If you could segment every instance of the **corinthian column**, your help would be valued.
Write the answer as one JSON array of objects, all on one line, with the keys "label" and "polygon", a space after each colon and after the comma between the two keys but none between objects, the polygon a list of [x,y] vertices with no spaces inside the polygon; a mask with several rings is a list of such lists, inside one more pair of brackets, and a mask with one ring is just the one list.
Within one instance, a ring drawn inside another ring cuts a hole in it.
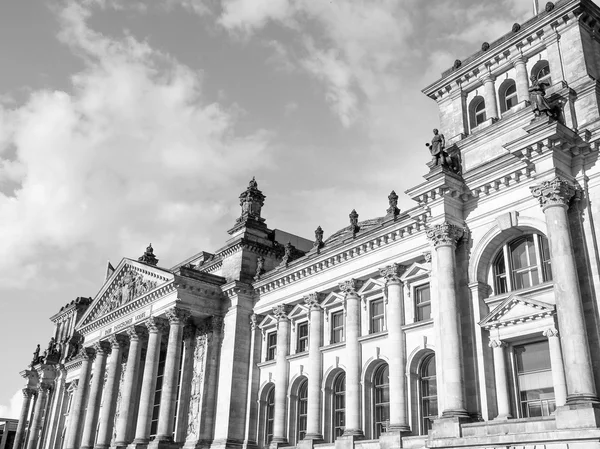
[{"label": "corinthian column", "polygon": [[97,440],[95,445],[96,449],[107,449],[110,445],[112,437],[117,400],[122,368],[123,350],[127,341],[125,337],[121,335],[112,335],[109,339],[112,348],[108,369],[107,378],[104,390],[103,399],[103,404],[99,421],[99,426]]},{"label": "corinthian column", "polygon": [[29,427],[29,436],[28,438],[27,449],[34,449],[37,447],[39,435],[41,427],[42,416],[46,407],[48,396],[51,389],[51,385],[44,383],[40,383],[38,391],[38,397],[35,406],[33,417]]},{"label": "corinthian column", "polygon": [[184,322],[189,318],[191,312],[181,309],[175,307],[167,311],[166,314],[170,324],[169,336],[161,396],[156,440],[159,442],[168,442],[173,441],[174,421],[178,378],[182,349],[182,342]]},{"label": "corinthian column", "polygon": [[86,400],[89,385],[91,366],[91,362],[94,356],[94,352],[89,348],[83,348],[79,355],[82,362],[80,369],[80,374],[69,414],[69,418],[68,431],[66,437],[66,449],[79,449],[85,409],[85,398]]},{"label": "corinthian column", "polygon": [[322,317],[323,313],[320,304],[323,298],[322,293],[313,293],[303,298],[309,310],[309,324],[310,328],[309,341],[308,368],[308,393],[307,428],[305,439],[318,440],[323,440],[321,429],[321,392],[322,370],[322,357],[320,352],[320,348],[322,343]]},{"label": "corinthian column", "polygon": [[87,411],[84,424],[82,440],[81,445],[81,449],[88,449],[94,447],[102,395],[102,390],[104,383],[105,372],[107,356],[110,352],[110,346],[108,342],[99,342],[94,345],[96,355],[93,370],[92,383],[87,404]]},{"label": "corinthian column", "polygon": [[275,399],[274,410],[273,435],[273,442],[278,443],[286,443],[287,441],[285,434],[286,400],[287,395],[289,371],[289,364],[287,358],[289,351],[290,322],[288,317],[291,307],[286,305],[280,305],[273,308],[273,313],[277,321],[277,342],[276,365]]},{"label": "corinthian column", "polygon": [[24,431],[31,404],[31,399],[35,394],[35,390],[31,388],[25,388],[22,390],[23,394],[23,400],[18,423],[13,444],[13,449],[20,449],[21,444],[23,440]]},{"label": "corinthian column", "polygon": [[555,327],[547,328],[543,333],[543,335],[548,338],[553,384],[555,399],[555,403],[557,407],[565,405],[567,397],[567,392],[563,360],[558,331]]},{"label": "corinthian column", "polygon": [[346,323],[346,348],[347,360],[346,383],[346,426],[343,435],[349,435],[362,436],[363,432],[361,428],[360,411],[360,363],[361,359],[360,348],[358,340],[360,332],[360,299],[356,290],[360,287],[360,281],[351,279],[340,284],[339,287],[345,297]]},{"label": "corinthian column", "polygon": [[434,226],[427,231],[427,236],[436,251],[437,300],[438,312],[435,325],[440,327],[440,333],[443,337],[439,343],[439,351],[436,351],[436,357],[441,357],[444,369],[443,378],[443,385],[438,385],[438,392],[443,398],[443,406],[442,417],[466,417],[464,385],[463,366],[460,333],[460,313],[457,301],[455,279],[455,256],[456,242],[462,237],[464,230],[455,225],[445,222]]},{"label": "corinthian column", "polygon": [[507,346],[505,342],[495,339],[491,339],[489,345],[493,350],[494,371],[498,413],[497,419],[506,419],[511,417],[510,410],[509,391],[504,348]]},{"label": "corinthian column", "polygon": [[533,196],[538,199],[545,215],[550,249],[557,314],[561,343],[564,350],[564,361],[568,395],[566,404],[598,402],[592,367],[583,309],[567,214],[568,205],[575,192],[575,188],[560,176],[530,188]]},{"label": "corinthian column", "polygon": [[388,428],[392,431],[409,431],[410,427],[408,421],[406,379],[406,348],[405,335],[402,327],[405,322],[403,302],[403,287],[400,277],[405,270],[404,266],[395,263],[379,270],[382,277],[386,280],[387,298],[387,318],[388,340],[390,350],[389,363],[390,424]]}]

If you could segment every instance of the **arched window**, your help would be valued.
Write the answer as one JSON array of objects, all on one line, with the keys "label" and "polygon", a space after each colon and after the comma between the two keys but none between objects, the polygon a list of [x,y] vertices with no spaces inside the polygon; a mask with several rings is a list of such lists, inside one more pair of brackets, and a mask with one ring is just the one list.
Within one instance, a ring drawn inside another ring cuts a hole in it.
[{"label": "arched window", "polygon": [[340,373],[334,381],[333,396],[333,433],[334,439],[342,435],[345,429],[345,395],[346,387],[345,380],[346,378],[345,373]]},{"label": "arched window", "polygon": [[477,96],[471,101],[469,109],[470,113],[470,121],[471,129],[475,128],[481,124],[486,121],[486,117],[485,104],[484,98],[480,96]]},{"label": "arched window", "polygon": [[548,85],[552,85],[550,69],[548,61],[544,60],[541,60],[536,63],[532,69],[531,74],[535,76],[539,80],[537,81],[545,83]]},{"label": "arched window", "polygon": [[518,104],[518,100],[515,80],[507,79],[500,85],[499,92],[501,111],[503,113],[509,110]]},{"label": "arched window", "polygon": [[307,420],[308,398],[308,381],[304,380],[300,386],[298,392],[297,417],[297,442],[305,438],[307,427]]},{"label": "arched window", "polygon": [[267,445],[272,441],[273,435],[274,412],[275,406],[275,398],[274,394],[276,389],[273,386],[268,393],[266,399],[266,408],[265,431],[265,441]]},{"label": "arched window", "polygon": [[541,234],[529,234],[513,240],[504,245],[496,257],[493,264],[494,286],[495,294],[500,294],[529,287],[552,280],[550,253],[547,239]]},{"label": "arched window", "polygon": [[419,391],[421,411],[421,434],[425,435],[432,428],[433,420],[438,418],[437,393],[435,355],[430,355],[422,361],[419,371]]},{"label": "arched window", "polygon": [[389,404],[390,400],[389,395],[389,366],[385,364],[376,369],[373,385],[374,389],[374,411],[375,415],[373,421],[375,425],[374,434],[374,438],[378,438],[389,423]]}]

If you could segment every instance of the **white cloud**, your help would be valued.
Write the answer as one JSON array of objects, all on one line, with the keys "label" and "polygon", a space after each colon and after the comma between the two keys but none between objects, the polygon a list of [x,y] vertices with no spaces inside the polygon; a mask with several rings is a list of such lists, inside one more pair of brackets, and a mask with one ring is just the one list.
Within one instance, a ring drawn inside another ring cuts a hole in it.
[{"label": "white cloud", "polygon": [[23,394],[21,390],[17,390],[10,399],[9,404],[7,405],[0,405],[0,418],[18,419],[21,409],[23,401]]}]

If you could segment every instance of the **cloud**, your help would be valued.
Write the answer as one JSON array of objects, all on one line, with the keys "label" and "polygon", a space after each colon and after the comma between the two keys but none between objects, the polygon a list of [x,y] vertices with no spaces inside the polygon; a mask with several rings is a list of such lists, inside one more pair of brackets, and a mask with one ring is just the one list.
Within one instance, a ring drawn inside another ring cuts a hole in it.
[{"label": "cloud", "polygon": [[128,36],[122,40],[114,40],[92,30],[87,23],[91,9],[71,2],[59,14],[61,26],[60,39],[85,61],[85,68],[72,76],[72,91],[35,90],[24,105],[0,104],[0,179],[7,178],[17,185],[13,193],[0,193],[0,235],[0,282],[4,287],[33,288],[37,285],[49,287],[58,282],[57,269],[73,273],[85,266],[94,253],[109,248],[116,254],[139,253],[150,240],[162,255],[184,256],[200,248],[188,249],[190,236],[198,235],[197,244],[207,244],[207,238],[197,231],[198,222],[208,226],[230,213],[231,201],[223,202],[223,193],[236,185],[238,191],[256,171],[270,164],[269,144],[272,134],[264,129],[241,135],[236,132],[237,119],[242,112],[239,106],[204,102],[201,75],[170,56],[151,48],[147,43]]},{"label": "cloud", "polygon": [[23,394],[21,390],[17,390],[10,399],[9,404],[7,405],[0,405],[0,418],[18,419],[19,417],[23,401]]}]

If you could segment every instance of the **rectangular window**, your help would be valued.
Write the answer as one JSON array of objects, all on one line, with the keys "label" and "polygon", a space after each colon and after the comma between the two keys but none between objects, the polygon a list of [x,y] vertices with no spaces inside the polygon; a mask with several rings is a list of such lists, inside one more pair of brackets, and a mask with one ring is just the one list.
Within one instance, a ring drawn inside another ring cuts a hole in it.
[{"label": "rectangular window", "polygon": [[379,299],[371,301],[370,306],[370,311],[371,323],[370,329],[371,333],[376,333],[384,331],[384,304],[383,299]]},{"label": "rectangular window", "polygon": [[157,372],[156,386],[152,411],[150,437],[155,436],[157,432],[158,426],[158,422],[160,406],[160,401],[162,390],[163,381],[165,365],[166,361],[166,351],[161,351],[159,356],[159,360]]},{"label": "rectangular window", "polygon": [[343,311],[339,311],[331,314],[331,343],[338,343],[344,341],[344,316]]},{"label": "rectangular window", "polygon": [[424,285],[415,287],[414,293],[415,297],[415,302],[416,310],[415,317],[416,317],[415,321],[425,321],[431,319],[431,302],[430,287],[429,283]]},{"label": "rectangular window", "polygon": [[549,351],[549,345],[547,341],[542,341],[523,345],[514,346],[514,350],[517,372],[517,382],[520,404],[520,412],[522,417],[530,417],[549,416],[555,411],[556,407],[555,402]]},{"label": "rectangular window", "polygon": [[308,322],[299,323],[297,327],[297,348],[296,353],[300,353],[308,351]]},{"label": "rectangular window", "polygon": [[274,360],[276,355],[277,339],[277,334],[276,332],[272,332],[267,335],[267,344],[266,361]]}]

